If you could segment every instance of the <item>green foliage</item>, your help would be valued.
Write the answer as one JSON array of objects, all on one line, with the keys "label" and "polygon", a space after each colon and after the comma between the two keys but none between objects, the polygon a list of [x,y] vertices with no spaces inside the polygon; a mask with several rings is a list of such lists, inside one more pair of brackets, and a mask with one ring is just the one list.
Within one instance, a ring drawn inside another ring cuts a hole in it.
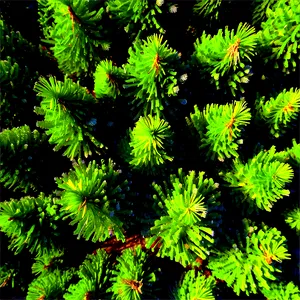
[{"label": "green foliage", "polygon": [[106,96],[114,99],[121,94],[121,87],[125,77],[124,72],[121,68],[114,66],[112,61],[105,60],[100,62],[96,69],[94,76],[95,87],[94,88],[96,97],[101,98]]},{"label": "green foliage", "polygon": [[171,141],[172,135],[169,124],[165,120],[161,119],[157,116],[153,117],[150,115],[145,117],[141,117],[136,123],[136,125],[130,133],[130,137],[131,141],[129,145],[132,149],[131,154],[132,158],[129,164],[140,171],[145,171],[153,173],[157,171],[157,168],[164,164],[166,160],[172,161],[172,157],[168,155],[165,149],[169,146]]},{"label": "green foliage", "polygon": [[291,164],[295,164],[294,165],[299,167],[300,165],[300,143],[297,143],[295,139],[292,140],[292,145],[294,145],[290,148],[289,148],[286,150],[288,154],[291,159]]},{"label": "green foliage", "polygon": [[288,212],[285,216],[285,221],[291,228],[296,230],[298,235],[300,235],[300,208],[296,208]]},{"label": "green foliage", "polygon": [[172,292],[172,296],[175,300],[188,299],[194,299],[213,300],[215,299],[213,291],[216,285],[215,283],[215,279],[211,276],[207,278],[199,272],[198,275],[194,269],[187,271],[181,284]]},{"label": "green foliage", "polygon": [[0,228],[10,239],[10,243],[9,248],[17,254],[19,254],[24,248],[28,248],[31,253],[35,253],[39,256],[52,250],[57,247],[57,237],[60,233],[58,226],[58,221],[61,217],[61,213],[59,213],[59,207],[57,203],[57,198],[47,197],[41,192],[37,199],[29,196],[24,197],[19,200],[12,199],[9,201],[0,202]]},{"label": "green foliage", "polygon": [[270,129],[271,134],[277,138],[286,132],[285,128],[289,128],[293,120],[299,120],[300,100],[300,89],[295,88],[291,88],[288,92],[285,88],[281,93],[278,94],[276,98],[271,97],[269,101],[265,101],[265,97],[262,97],[256,100],[255,104],[257,111],[257,117],[264,120],[266,122]]},{"label": "green foliage", "polygon": [[143,297],[150,297],[147,299],[154,298],[153,292],[152,283],[156,281],[156,277],[147,261],[147,254],[143,252],[140,245],[132,249],[126,249],[123,251],[121,256],[117,258],[118,263],[116,264],[115,268],[112,272],[112,276],[110,279],[112,286],[107,292],[114,292],[111,299],[122,300],[133,300],[146,299]]},{"label": "green foliage", "polygon": [[[0,81],[1,85],[7,85],[9,82],[11,86],[12,84],[13,86],[13,81],[15,81],[18,77],[19,69],[19,65],[16,63],[12,63],[11,58],[12,57],[7,56],[6,60],[1,60],[0,70],[1,72],[1,76]],[[22,84],[22,79],[20,83]]]},{"label": "green foliage", "polygon": [[200,143],[201,141],[200,149],[204,148],[208,148],[206,154],[207,158],[214,160],[217,155],[219,161],[224,161],[224,158],[238,157],[239,155],[237,151],[238,145],[244,141],[240,139],[242,127],[248,124],[251,118],[250,109],[246,107],[247,103],[244,101],[236,101],[232,104],[221,105],[215,104],[207,104],[206,108],[201,113],[196,104],[194,108],[196,113],[190,114],[190,119],[186,118],[188,125],[195,128],[200,137]]},{"label": "green foliage", "polygon": [[156,184],[153,184],[156,193],[153,197],[159,207],[162,211],[157,210],[158,214],[161,216],[159,220],[155,220],[154,225],[150,230],[151,236],[147,242],[146,247],[154,250],[159,247],[157,255],[163,257],[167,256],[171,259],[181,263],[184,267],[196,260],[197,256],[205,260],[209,254],[209,250],[214,242],[214,227],[218,227],[221,222],[219,213],[220,205],[216,200],[221,195],[216,190],[218,186],[211,178],[204,178],[205,172],[200,172],[196,177],[196,172],[192,171],[186,176],[181,168],[178,171],[178,177],[174,174],[170,176],[170,186],[164,181],[164,188]]},{"label": "green foliage", "polygon": [[137,39],[139,39],[143,32],[147,32],[152,29],[161,32],[159,33],[164,33],[163,29],[156,19],[156,15],[162,13],[162,11],[159,6],[159,1],[155,1],[143,0],[108,0],[107,5],[108,12],[112,14],[112,18],[116,20],[120,26],[124,26],[124,30],[129,34]]},{"label": "green foliage", "polygon": [[7,263],[4,263],[0,268],[0,288],[3,288],[7,286],[10,281],[11,281],[11,285],[13,289],[14,287],[14,281],[16,274],[17,273],[15,269]]},{"label": "green foliage", "polygon": [[92,148],[98,155],[101,148],[105,147],[102,143],[95,139],[92,132],[93,122],[92,126],[87,118],[91,115],[91,111],[96,101],[89,93],[88,95],[86,88],[81,87],[78,82],[74,83],[71,79],[65,77],[64,82],[57,81],[55,77],[50,77],[48,82],[47,78],[41,77],[34,87],[34,90],[43,98],[39,107],[34,110],[38,114],[44,115],[44,121],[38,121],[37,126],[46,129],[46,134],[51,136],[49,140],[49,144],[55,144],[54,150],[57,151],[65,146],[67,148],[63,155],[72,158],[92,155]]},{"label": "green foliage", "polygon": [[45,275],[41,275],[31,282],[29,286],[27,295],[26,300],[47,299],[62,299],[66,286],[73,276],[72,271],[63,272],[57,269],[52,272],[50,272]]},{"label": "green foliage", "polygon": [[290,148],[287,148],[283,151],[278,152],[274,154],[274,158],[279,161],[286,163],[288,163],[293,166],[298,167],[300,166],[300,144],[296,142],[296,139],[292,139],[292,145],[294,145]]},{"label": "green foliage", "polygon": [[267,20],[261,24],[262,30],[258,34],[258,40],[261,46],[266,49],[269,53],[265,55],[265,62],[271,61],[275,63],[275,67],[279,69],[279,62],[284,73],[294,72],[296,69],[297,63],[300,57],[300,8],[298,0],[279,0],[270,8],[268,8],[266,12],[267,16]]},{"label": "green foliage", "polygon": [[32,273],[35,274],[42,274],[44,275],[59,268],[63,261],[61,257],[65,254],[62,250],[54,249],[49,252],[43,254],[43,255],[36,257],[35,262],[32,266]]},{"label": "green foliage", "polygon": [[132,159],[131,153],[133,149],[130,145],[130,138],[132,134],[132,128],[131,130],[130,128],[126,131],[125,136],[123,136],[118,144],[118,153],[123,160],[127,163],[129,164]]},{"label": "green foliage", "polygon": [[247,83],[251,75],[249,65],[245,65],[247,61],[251,61],[251,56],[254,56],[257,42],[257,38],[254,27],[252,27],[246,23],[244,24],[240,23],[235,34],[234,30],[229,30],[227,26],[224,31],[221,28],[216,35],[212,36],[204,31],[200,39],[198,37],[194,45],[195,51],[192,57],[192,62],[200,66],[202,75],[206,76],[208,73],[211,78],[210,81],[215,84],[217,89],[220,89],[220,81],[224,75],[224,86],[228,86],[232,94],[236,96],[236,91],[245,92],[240,83]]},{"label": "green foliage", "polygon": [[[286,78],[281,70],[274,70],[273,65],[289,62],[285,74],[295,67],[299,54],[299,4],[294,0],[254,0],[254,14],[250,9],[251,3],[215,0],[200,0],[193,2],[162,0],[39,0],[30,4],[5,1],[3,12],[35,45],[48,43],[53,53],[44,46],[34,47],[0,18],[0,106],[0,190],[0,238],[3,243],[0,271],[0,298],[26,298],[35,300],[154,299],[209,300],[219,297],[230,298],[233,291],[241,297],[259,293],[271,300],[296,299],[300,297],[292,272],[299,271],[295,242],[300,231],[300,208],[294,208],[297,187],[298,171],[300,164],[300,146],[297,135],[299,112],[299,90],[293,76]],[[252,66],[255,75],[244,96],[240,97],[252,74]],[[37,17],[44,40],[35,35]],[[253,223],[257,218],[264,220],[273,227]],[[243,21],[253,19],[260,32]],[[191,140],[185,124],[185,119],[196,139]],[[282,227],[288,231],[288,241],[278,230]],[[236,20],[229,14],[221,14],[220,5],[226,11],[233,12]],[[215,183],[218,173],[225,184]],[[290,195],[289,204],[278,200]],[[265,130],[267,125],[272,134],[264,136]],[[263,74],[269,79],[259,84]],[[258,123],[251,122],[255,112]],[[279,87],[282,94],[272,94]],[[255,100],[255,93],[265,96]],[[241,220],[244,215],[254,218]]]},{"label": "green foliage", "polygon": [[78,273],[80,280],[75,284],[71,284],[64,296],[65,300],[95,299],[102,298],[106,293],[107,286],[111,267],[108,261],[108,256],[104,250],[98,249],[94,253],[87,256],[83,263],[80,267]]},{"label": "green foliage", "polygon": [[[16,62],[14,61],[25,63],[27,62],[28,56],[34,52],[35,48],[32,44],[25,39],[23,37],[19,31],[14,31],[7,23],[4,19],[0,13],[0,52],[2,60],[7,60],[8,56],[13,58],[12,63]],[[2,73],[1,74],[3,77]]]},{"label": "green foliage", "polygon": [[33,85],[39,74],[28,68],[28,62],[32,61],[32,56],[37,54],[36,47],[23,38],[19,31],[16,32],[7,24],[2,15],[0,15],[0,54],[1,58],[0,65],[0,88],[0,111],[1,127],[6,128],[6,129],[15,127],[30,123],[34,115],[33,111],[33,106],[37,104],[36,98],[32,90]]},{"label": "green foliage", "polygon": [[66,74],[71,74],[76,73],[77,75],[88,74],[92,74],[95,70],[95,63],[101,57],[100,46],[104,52],[109,50],[110,46],[105,37],[106,32],[102,25],[103,16],[105,12],[103,7],[96,9],[81,0],[53,0],[46,3],[41,0],[39,5],[40,13],[40,19],[41,25],[49,24],[49,17],[53,18],[53,23],[48,28],[48,33],[44,31],[46,42],[54,45],[51,49],[53,51],[59,67],[62,72]]},{"label": "green foliage", "polygon": [[[19,66],[16,62],[12,64],[11,57],[7,57],[7,60],[0,60],[0,72],[1,76],[0,81],[1,86],[0,95],[0,102],[1,106],[0,115],[2,123],[5,128],[13,127],[13,125],[17,126],[20,121],[19,119],[17,123],[14,119],[17,118],[17,114],[15,113],[16,109],[22,106],[22,102],[26,102],[26,99],[21,99],[19,100],[17,96],[13,94],[13,89],[14,91],[15,86],[14,82],[20,84],[22,87],[23,81],[25,76],[24,77],[19,75]],[[28,72],[28,69],[25,69],[25,74]],[[6,118],[3,117],[6,116]]]},{"label": "green foliage", "polygon": [[280,283],[271,283],[270,285],[270,289],[262,289],[262,292],[265,297],[269,300],[296,300],[300,299],[300,292],[298,287],[292,282],[287,283],[283,282],[278,282]]},{"label": "green foliage", "polygon": [[279,1],[277,0],[254,0],[252,4],[253,4],[254,8],[252,17],[253,23],[253,24],[258,25],[263,21],[265,21],[267,17],[266,12],[267,14],[267,10],[272,9],[272,7]]},{"label": "green foliage", "polygon": [[167,41],[162,42],[163,40],[163,36],[155,34],[142,41],[137,40],[129,50],[129,57],[128,62],[125,66],[125,72],[128,73],[129,79],[127,79],[124,88],[134,87],[134,90],[127,95],[133,96],[132,104],[139,109],[135,119],[141,115],[155,114],[160,115],[165,103],[167,96],[176,96],[179,90],[177,83],[175,68],[179,60],[179,56],[177,52],[166,45]]},{"label": "green foliage", "polygon": [[0,61],[0,72],[1,76],[0,81],[1,88],[0,93],[0,103],[1,107],[0,114],[1,121],[4,128],[11,128],[23,125],[25,120],[20,116],[26,115],[26,121],[30,121],[33,114],[32,109],[37,102],[32,91],[34,83],[38,76],[38,73],[31,74],[27,66],[20,68],[19,64],[15,60],[8,56],[5,59]]},{"label": "green foliage", "polygon": [[211,256],[207,267],[212,270],[212,273],[215,277],[225,281],[228,287],[232,287],[235,293],[239,296],[241,291],[245,292],[248,296],[252,293],[256,294],[263,288],[270,290],[269,282],[277,279],[274,272],[282,272],[276,266],[276,264],[280,263],[285,259],[290,259],[290,254],[287,253],[286,242],[286,238],[275,228],[268,228],[267,226],[263,226],[259,231],[253,227],[244,235],[239,247],[235,243],[230,250],[221,251],[217,251],[217,256]]},{"label": "green foliage", "polygon": [[55,0],[37,0],[38,4],[38,21],[40,25],[43,35],[46,39],[46,40],[50,40],[51,38],[51,30],[53,30],[53,26],[54,26],[53,22],[54,20],[53,16],[55,11],[54,7],[57,7],[59,4],[59,2]]},{"label": "green foliage", "polygon": [[290,191],[284,188],[285,184],[291,182],[294,175],[293,170],[289,164],[278,161],[274,156],[276,150],[274,145],[269,151],[261,151],[244,165],[239,159],[234,159],[232,170],[229,172],[222,172],[218,173],[223,177],[223,179],[229,183],[229,187],[233,188],[232,194],[236,195],[235,199],[239,201],[248,203],[249,209],[246,211],[251,213],[259,208],[270,212],[273,205],[278,199],[282,199],[284,195],[289,197]]},{"label": "green foliage", "polygon": [[222,2],[222,0],[197,0],[197,2],[194,6],[193,9],[194,13],[208,17],[212,20],[213,19],[218,19],[219,13],[218,9]]},{"label": "green foliage", "polygon": [[[117,239],[125,242],[123,224],[119,218],[119,211],[115,212],[115,206],[117,206],[117,200],[121,202],[121,206],[125,195],[122,190],[128,191],[127,180],[123,181],[119,178],[120,174],[115,170],[113,161],[109,159],[107,163],[101,160],[101,166],[97,165],[95,161],[90,162],[87,166],[78,160],[78,164],[74,164],[74,171],[71,171],[67,174],[63,174],[61,178],[55,180],[59,188],[64,190],[61,196],[61,200],[62,210],[66,215],[72,218],[71,225],[78,223],[74,234],[78,235],[78,240],[82,235],[87,241],[92,237],[93,242],[103,241],[110,237],[110,232],[113,231]],[[127,210],[122,210],[122,213],[126,214]]]},{"label": "green foliage", "polygon": [[3,183],[3,186],[14,190],[12,191],[20,190],[26,193],[29,191],[36,191],[39,186],[39,181],[37,177],[34,167],[34,153],[41,145],[45,140],[46,136],[40,134],[37,130],[31,131],[29,126],[25,125],[20,127],[15,127],[11,129],[5,129],[0,134],[0,182]]}]

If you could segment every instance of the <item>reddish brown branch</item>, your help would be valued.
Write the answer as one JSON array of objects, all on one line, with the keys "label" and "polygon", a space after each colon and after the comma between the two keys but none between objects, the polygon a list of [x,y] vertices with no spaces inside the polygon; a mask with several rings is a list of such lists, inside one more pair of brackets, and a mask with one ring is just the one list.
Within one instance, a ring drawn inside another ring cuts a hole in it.
[{"label": "reddish brown branch", "polygon": [[81,24],[81,21],[80,20],[76,15],[71,6],[68,6],[68,11],[69,11],[72,22],[72,30],[74,33],[74,21],[79,24]]},{"label": "reddish brown branch", "polygon": [[71,19],[79,24],[81,24],[81,21],[80,20],[76,15],[71,6],[68,6],[68,10],[70,14]]},{"label": "reddish brown branch", "polygon": [[130,248],[132,248],[138,245],[142,245],[142,249],[145,249],[145,238],[138,234],[128,237],[126,237],[126,240],[124,244],[121,240],[117,241],[115,236],[106,241],[101,243],[99,248],[104,250],[109,254],[113,252],[121,252],[125,249]]}]

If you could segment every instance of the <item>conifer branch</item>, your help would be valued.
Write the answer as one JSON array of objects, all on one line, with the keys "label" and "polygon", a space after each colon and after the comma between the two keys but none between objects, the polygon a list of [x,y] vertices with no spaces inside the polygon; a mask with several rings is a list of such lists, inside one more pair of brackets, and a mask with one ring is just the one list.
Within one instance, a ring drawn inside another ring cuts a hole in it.
[{"label": "conifer branch", "polygon": [[[71,225],[78,224],[74,234],[78,235],[78,240],[82,235],[87,241],[91,238],[93,242],[103,241],[110,237],[111,230],[118,240],[125,241],[123,224],[119,218],[119,212],[114,209],[118,198],[122,204],[125,195],[121,191],[130,189],[127,185],[127,180],[121,182],[119,178],[119,173],[114,170],[114,164],[110,159],[107,164],[101,159],[101,166],[97,165],[95,161],[90,162],[87,166],[79,161],[74,166],[74,170],[67,174],[63,174],[62,178],[55,179],[59,188],[64,190],[61,197],[62,210],[66,216],[72,218]],[[126,209],[122,212],[126,214]]]},{"label": "conifer branch", "polygon": [[157,255],[162,257],[167,256],[185,266],[194,262],[198,255],[201,259],[205,259],[209,253],[209,250],[214,242],[214,232],[213,228],[219,225],[221,221],[218,211],[220,208],[219,204],[216,200],[221,194],[216,191],[217,187],[214,183],[213,179],[204,178],[204,172],[199,172],[198,177],[193,170],[187,176],[183,172],[181,168],[178,171],[179,178],[174,175],[170,175],[171,186],[169,187],[165,182],[165,189],[155,183],[153,186],[157,194],[152,196],[161,210],[157,209],[157,212],[161,215],[160,219],[155,221],[153,226],[150,231],[152,236],[146,241],[146,247],[152,249],[159,248]]}]

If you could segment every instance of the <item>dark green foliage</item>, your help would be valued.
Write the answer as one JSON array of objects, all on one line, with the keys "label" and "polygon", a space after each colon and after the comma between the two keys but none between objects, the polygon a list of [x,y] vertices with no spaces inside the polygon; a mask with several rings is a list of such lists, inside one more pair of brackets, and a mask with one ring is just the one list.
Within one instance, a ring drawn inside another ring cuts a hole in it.
[{"label": "dark green foliage", "polygon": [[93,131],[92,127],[95,125],[94,119],[87,119],[91,114],[90,110],[97,101],[88,93],[86,89],[82,87],[77,83],[72,82],[72,80],[65,77],[65,82],[57,81],[55,77],[50,77],[49,81],[45,78],[41,77],[35,85],[34,90],[43,98],[39,107],[34,110],[38,114],[44,115],[44,121],[38,121],[37,125],[42,128],[46,128],[46,134],[51,136],[49,140],[49,144],[55,144],[54,150],[57,151],[64,147],[68,147],[63,154],[71,159],[84,156],[87,157],[92,154],[92,149],[98,153],[104,146],[101,142],[97,141],[93,135]]},{"label": "dark green foliage", "polygon": [[125,32],[137,39],[142,35],[143,31],[147,31],[150,29],[157,29],[161,33],[165,32],[156,19],[156,15],[163,12],[162,11],[159,6],[161,6],[159,2],[161,2],[160,0],[156,1],[144,0],[108,0],[107,5],[108,12],[112,14],[113,19],[117,21],[120,27],[124,27]]},{"label": "dark green foliage", "polygon": [[38,21],[41,27],[42,32],[45,39],[49,41],[51,38],[51,32],[53,29],[54,23],[53,25],[54,18],[53,18],[55,10],[55,6],[57,10],[57,5],[59,5],[59,1],[47,0],[38,0],[38,14],[39,16]]},{"label": "dark green foliage", "polygon": [[300,235],[300,208],[296,208],[288,212],[285,216],[286,217],[285,220],[288,225],[293,229],[295,229],[298,235]]},{"label": "dark green foliage", "polygon": [[118,263],[117,263],[110,279],[112,285],[108,292],[112,292],[113,294],[111,299],[122,300],[128,300],[135,299],[133,300],[146,299],[145,298],[150,299],[154,297],[153,292],[152,283],[156,282],[156,276],[151,270],[151,266],[147,260],[147,254],[141,250],[141,245],[133,249],[125,249],[121,256],[117,258]]},{"label": "dark green foliage", "polygon": [[286,242],[286,238],[275,228],[269,228],[265,225],[259,230],[255,227],[249,227],[244,233],[238,245],[234,244],[231,249],[217,252],[217,256],[211,256],[209,261],[208,266],[212,271],[213,276],[226,282],[227,286],[232,287],[234,291],[238,296],[242,290],[248,295],[252,293],[257,294],[259,290],[263,288],[268,289],[270,281],[277,280],[276,273],[282,271],[276,266],[285,259],[290,259],[290,254],[287,253]]},{"label": "dark green foliage", "polygon": [[31,75],[27,66],[20,68],[19,64],[16,62],[8,55],[5,60],[0,60],[0,72],[1,76],[0,81],[1,88],[0,93],[0,103],[1,107],[0,114],[0,118],[2,122],[1,126],[7,129],[19,126],[24,124],[24,120],[19,117],[23,114],[27,115],[27,121],[31,121],[33,105],[38,103],[33,95],[32,90],[35,81],[38,77],[37,73],[32,74]]},{"label": "dark green foliage", "polygon": [[225,30],[220,29],[216,35],[212,36],[204,31],[200,39],[198,37],[194,44],[195,52],[192,58],[192,62],[199,65],[202,74],[209,77],[211,82],[215,84],[217,89],[224,88],[220,84],[222,77],[227,78],[223,85],[230,88],[231,93],[235,96],[237,91],[244,92],[244,90],[241,83],[248,83],[250,74],[250,66],[245,64],[251,61],[251,57],[254,56],[257,42],[257,36],[254,28],[245,23],[240,23],[236,31],[232,30],[230,31],[226,25]]},{"label": "dark green foliage", "polygon": [[287,148],[283,151],[282,151],[275,153],[274,154],[274,158],[279,161],[281,162],[288,163],[293,166],[298,167],[300,166],[300,143],[298,143],[297,144],[296,139],[292,139],[292,146],[291,148]]},{"label": "dark green foliage", "polygon": [[0,267],[0,288],[2,288],[7,286],[10,284],[14,289],[14,281],[16,274],[17,273],[15,269],[7,263],[6,263]]},{"label": "dark green foliage", "polygon": [[47,300],[58,299],[62,299],[63,294],[68,282],[70,281],[73,276],[71,271],[64,272],[58,269],[57,269],[52,272],[50,272],[45,275],[41,275],[34,280],[32,282],[29,286],[27,295],[26,300],[30,300],[43,299]]},{"label": "dark green foliage", "polygon": [[46,137],[45,135],[41,135],[37,130],[31,131],[28,125],[3,130],[0,134],[0,181],[4,186],[14,190],[20,190],[26,193],[29,191],[36,191],[40,185],[34,168],[33,169],[35,157],[33,157],[36,150],[45,141]]},{"label": "dark green foliage", "polygon": [[158,256],[167,257],[180,263],[185,266],[194,262],[198,256],[202,259],[206,259],[209,254],[209,250],[214,242],[214,228],[218,227],[221,223],[219,211],[221,205],[215,200],[220,197],[220,192],[216,191],[218,187],[211,178],[204,178],[204,172],[200,172],[196,177],[196,171],[192,171],[186,176],[181,168],[178,171],[179,178],[174,174],[170,176],[170,186],[165,181],[164,188],[157,184],[153,184],[156,193],[153,197],[158,206],[157,211],[161,218],[155,221],[153,226],[150,231],[152,236],[147,242],[146,247],[154,249],[158,247]]},{"label": "dark green foliage", "polygon": [[[130,189],[127,185],[127,180],[123,181],[119,178],[120,174],[114,169],[114,164],[110,159],[107,163],[101,160],[101,166],[97,165],[95,161],[90,162],[87,166],[78,160],[78,164],[74,164],[74,171],[71,171],[67,174],[63,174],[62,178],[56,179],[59,188],[64,190],[61,196],[61,200],[62,210],[66,215],[72,218],[71,225],[78,224],[74,234],[78,235],[78,239],[82,236],[88,241],[91,237],[92,242],[103,241],[110,237],[111,230],[118,240],[125,241],[123,224],[119,218],[119,212],[116,208],[118,200],[119,206],[123,207],[122,203],[126,195],[122,192]],[[126,214],[126,210],[122,210],[122,213]]]},{"label": "dark green foliage", "polygon": [[9,247],[15,254],[19,254],[24,248],[28,248],[31,253],[35,253],[40,256],[44,253],[48,253],[58,246],[56,240],[59,235],[58,220],[63,216],[59,212],[59,206],[57,203],[57,199],[50,196],[48,198],[42,193],[36,198],[27,196],[17,200],[11,199],[10,201],[0,202],[0,228],[10,239],[10,243]]},{"label": "dark green foliage", "polygon": [[95,85],[94,90],[97,98],[107,97],[111,98],[116,99],[116,97],[120,95],[123,81],[125,76],[124,72],[122,69],[115,66],[112,61],[105,60],[107,61],[101,61],[97,67],[94,76]]},{"label": "dark green foliage", "polygon": [[[24,63],[28,62],[25,60],[28,59],[28,54],[33,53],[35,49],[35,47],[23,37],[19,31],[14,31],[4,20],[3,16],[0,14],[0,45],[1,45],[0,49],[1,59],[6,61],[8,56],[13,58],[12,63],[16,62],[15,61]],[[22,49],[22,51],[19,50]],[[1,74],[3,77],[2,73]]]},{"label": "dark green foliage", "polygon": [[194,13],[208,17],[211,19],[218,19],[219,14],[219,10],[218,9],[222,2],[222,0],[197,0],[197,3],[195,4],[193,9]]},{"label": "dark green foliage", "polygon": [[271,97],[269,101],[265,101],[265,97],[262,97],[256,100],[256,103],[255,103],[259,120],[263,120],[266,122],[270,129],[271,134],[277,138],[282,134],[286,133],[286,129],[290,128],[292,121],[299,120],[300,98],[300,89],[295,88],[291,88],[288,92],[285,88],[281,93],[278,94],[276,98]]},{"label": "dark green foliage", "polygon": [[262,289],[262,292],[267,299],[270,300],[296,300],[300,299],[300,292],[298,287],[292,282],[287,283],[283,282],[278,282],[280,283],[271,283],[269,287],[269,289]]},{"label": "dark green foliage", "polygon": [[163,36],[155,34],[142,41],[137,40],[129,50],[129,57],[128,62],[125,66],[125,71],[130,78],[126,80],[125,89],[130,87],[135,88],[128,95],[133,97],[132,103],[137,113],[135,119],[141,115],[155,114],[160,115],[164,107],[168,95],[169,96],[176,96],[179,90],[177,83],[175,67],[177,65],[180,58],[178,52],[167,46],[167,41],[163,41]]},{"label": "dark green foliage", "polygon": [[56,269],[58,269],[63,262],[62,255],[63,257],[64,253],[62,250],[54,249],[53,250],[40,256],[36,257],[35,262],[32,266],[32,273],[35,274],[42,274],[44,275]]},{"label": "dark green foliage", "polygon": [[130,139],[132,135],[132,129],[129,128],[126,132],[125,136],[121,138],[121,139],[118,145],[118,153],[122,158],[124,161],[125,162],[129,164],[132,159],[131,153],[133,149],[130,145]]},{"label": "dark green foliage", "polygon": [[281,67],[284,73],[290,73],[290,71],[294,72],[300,57],[300,8],[298,0],[278,0],[269,10],[268,8],[266,13],[267,17],[267,20],[261,24],[262,30],[258,34],[259,43],[268,51],[264,58],[267,63],[269,61],[275,63],[275,69]]},{"label": "dark green foliage", "polygon": [[135,127],[130,133],[130,138],[131,142],[129,144],[132,149],[131,154],[132,158],[129,164],[140,171],[145,171],[149,173],[155,173],[160,166],[163,166],[166,160],[172,161],[172,157],[168,155],[166,151],[171,142],[172,134],[169,124],[165,120],[161,119],[157,116],[153,117],[150,115],[145,117],[141,117],[136,123]]},{"label": "dark green foliage", "polygon": [[46,13],[45,18],[40,18],[41,25],[45,25],[48,21],[49,15],[48,11],[52,9],[54,21],[49,29],[49,34],[46,35],[47,41],[51,44],[55,44],[52,48],[54,55],[57,60],[59,68],[66,74],[71,74],[75,73],[78,75],[87,73],[90,74],[95,71],[95,60],[99,59],[99,53],[101,56],[100,46],[104,52],[109,50],[110,46],[105,37],[106,30],[103,29],[102,20],[105,13],[103,6],[97,9],[92,8],[92,6],[81,0],[51,0],[46,5],[44,1],[41,2],[40,9]]},{"label": "dark green foliage", "polygon": [[214,291],[216,285],[215,283],[215,279],[211,276],[207,278],[198,271],[198,275],[195,270],[190,270],[186,272],[183,280],[179,286],[173,291],[172,296],[175,300],[190,299],[215,300]]},{"label": "dark green foliage", "polygon": [[288,153],[289,157],[291,160],[291,164],[299,167],[300,165],[300,143],[297,143],[295,139],[292,140],[292,145],[294,145],[290,148],[287,148],[286,152]]},{"label": "dark green foliage", "polygon": [[194,108],[196,112],[190,115],[190,119],[186,118],[187,124],[195,128],[200,137],[200,149],[204,148],[208,148],[206,154],[207,158],[213,160],[217,157],[219,161],[224,161],[224,158],[238,157],[239,155],[237,151],[239,143],[240,144],[244,142],[241,138],[240,140],[242,127],[248,124],[251,118],[250,109],[246,107],[247,103],[244,101],[236,101],[232,104],[221,105],[215,104],[207,104],[206,108],[201,113],[196,104]]},{"label": "dark green foliage", "polygon": [[78,273],[80,280],[75,284],[71,284],[64,296],[64,300],[72,300],[93,299],[97,299],[102,298],[106,293],[107,286],[111,267],[108,261],[109,257],[104,250],[98,249],[92,254],[87,255],[87,256],[83,263],[80,267]]},{"label": "dark green foliage", "polygon": [[253,13],[252,20],[253,18],[253,24],[255,24],[259,25],[261,22],[266,20],[267,16],[267,11],[273,7],[278,1],[279,0],[254,0],[253,3],[254,8]]},{"label": "dark green foliage", "polygon": [[287,183],[291,182],[294,175],[294,171],[289,164],[278,161],[274,156],[276,150],[274,146],[268,151],[261,151],[254,157],[244,164],[239,159],[235,159],[233,163],[233,169],[229,172],[220,173],[224,180],[229,183],[229,187],[233,188],[233,193],[236,200],[247,203],[249,207],[247,211],[248,213],[257,210],[257,208],[265,210],[270,212],[274,204],[279,199],[281,199],[285,196],[289,196],[290,192],[289,190],[284,188]]}]

